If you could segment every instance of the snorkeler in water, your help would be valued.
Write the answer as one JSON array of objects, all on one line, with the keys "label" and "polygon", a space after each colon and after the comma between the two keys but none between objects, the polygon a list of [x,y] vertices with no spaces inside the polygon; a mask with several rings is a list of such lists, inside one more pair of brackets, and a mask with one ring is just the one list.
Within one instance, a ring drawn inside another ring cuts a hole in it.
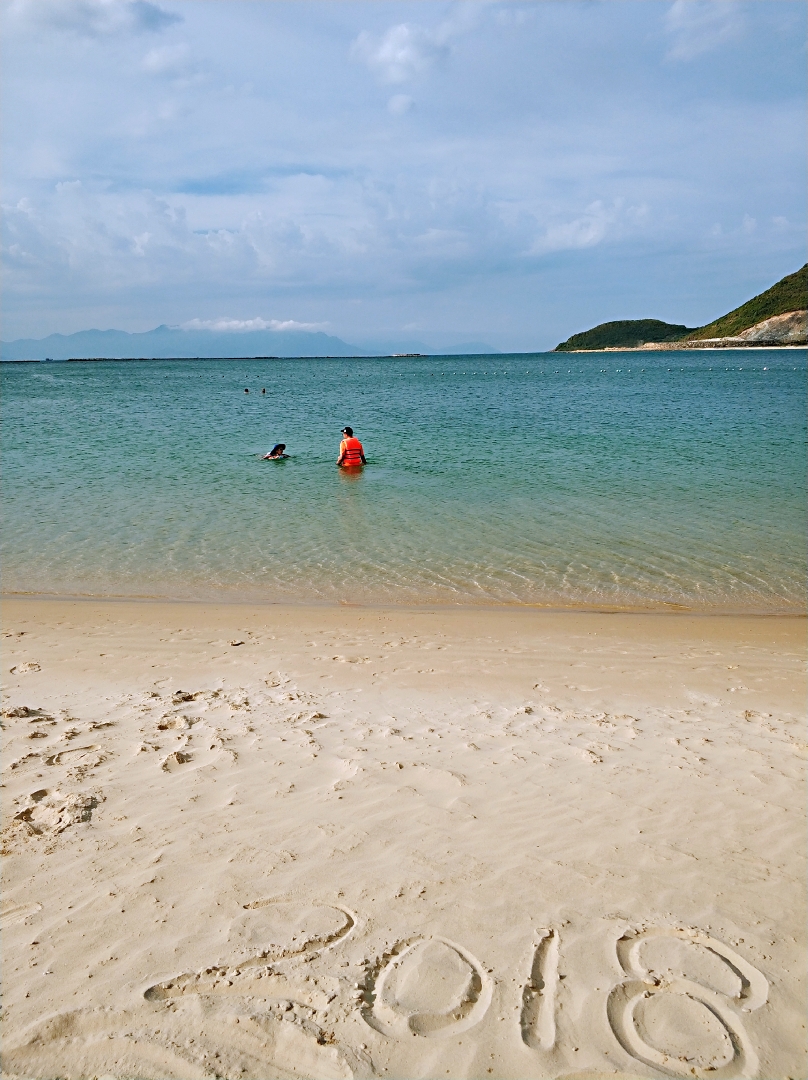
[{"label": "snorkeler in water", "polygon": [[288,459],[289,455],[285,454],[286,444],[280,443],[274,446],[270,452],[263,456],[262,460],[279,460]]}]

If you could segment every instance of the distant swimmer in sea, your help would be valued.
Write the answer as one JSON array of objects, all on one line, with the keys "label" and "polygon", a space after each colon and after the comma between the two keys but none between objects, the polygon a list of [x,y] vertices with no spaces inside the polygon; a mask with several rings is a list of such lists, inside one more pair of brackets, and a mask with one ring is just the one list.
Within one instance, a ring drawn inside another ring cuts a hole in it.
[{"label": "distant swimmer in sea", "polygon": [[263,456],[262,460],[281,460],[288,459],[289,455],[285,454],[286,444],[280,443],[275,445],[269,453]]},{"label": "distant swimmer in sea", "polygon": [[358,439],[354,437],[353,430],[350,426],[346,426],[341,432],[344,437],[340,444],[340,451],[337,465],[344,467],[356,467],[367,464],[362,444]]}]

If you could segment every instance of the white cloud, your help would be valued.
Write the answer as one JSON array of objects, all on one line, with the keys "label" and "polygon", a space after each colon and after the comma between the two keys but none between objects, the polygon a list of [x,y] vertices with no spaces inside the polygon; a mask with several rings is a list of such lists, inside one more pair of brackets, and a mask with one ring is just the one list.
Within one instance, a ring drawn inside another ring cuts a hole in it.
[{"label": "white cloud", "polygon": [[496,22],[505,26],[524,26],[535,13],[530,9],[522,6],[516,7],[510,7],[502,6],[496,11],[495,18]]},{"label": "white cloud", "polygon": [[369,67],[384,81],[390,83],[403,83],[424,71],[448,51],[446,42],[440,40],[438,35],[421,27],[404,23],[391,27],[380,39],[363,30],[354,44],[354,53],[366,62]]},{"label": "white cloud", "polygon": [[[519,23],[497,20],[506,8],[446,3],[308,5],[153,2],[149,9],[119,0],[0,0],[3,16],[13,10],[45,29],[17,32],[4,64],[7,107],[4,127],[6,267],[4,333],[13,337],[89,325],[146,326],[228,316],[244,323],[274,307],[278,326],[294,318],[326,321],[351,341],[348,325],[398,325],[413,318],[454,326],[497,309],[507,325],[536,325],[532,296],[545,297],[544,283],[597,269],[598,289],[650,291],[658,285],[649,264],[691,266],[703,285],[710,264],[701,251],[717,252],[716,279],[742,274],[728,253],[761,250],[770,266],[799,248],[805,217],[800,182],[805,119],[800,96],[805,7],[797,4],[522,4],[505,1]],[[144,11],[181,12],[185,22],[162,35],[145,33]],[[730,32],[736,14],[747,36],[706,55],[711,64],[681,61]],[[585,290],[568,289],[551,311],[554,320],[573,308]],[[700,291],[677,269],[675,286],[692,296]],[[745,211],[758,222],[754,234],[740,229]],[[670,49],[680,58],[660,68],[659,53]],[[722,237],[707,236],[713,222],[723,222]],[[358,51],[346,71],[351,41]]]},{"label": "white cloud", "polygon": [[171,78],[179,78],[191,74],[196,70],[196,66],[191,56],[189,45],[180,44],[157,47],[149,51],[144,57],[141,65],[144,70],[151,74]]},{"label": "white cloud", "polygon": [[478,0],[478,2],[454,4],[447,17],[432,29],[410,23],[402,23],[392,26],[380,36],[362,30],[352,45],[352,54],[363,61],[384,82],[395,84],[406,82],[425,72],[436,63],[449,55],[451,40],[472,30],[478,22],[482,11],[487,5],[488,0]]},{"label": "white cloud", "polygon": [[226,317],[206,320],[196,318],[181,324],[181,329],[190,330],[205,330],[225,332],[244,332],[260,330],[281,331],[309,331],[323,328],[327,324],[272,319],[268,320],[258,317],[251,319],[243,320]]},{"label": "white cloud", "polygon": [[614,220],[614,213],[605,210],[601,202],[596,202],[590,206],[584,214],[570,221],[549,225],[534,247],[534,253],[591,247],[604,239],[610,226]]},{"label": "white cloud", "polygon": [[530,250],[530,254],[544,254],[555,251],[581,249],[595,246],[608,239],[612,240],[634,233],[643,231],[649,217],[649,208],[645,205],[625,206],[620,198],[606,206],[602,200],[596,200],[585,208],[584,212],[570,220],[550,223],[536,239]]},{"label": "white cloud", "polygon": [[742,35],[744,28],[743,14],[736,0],[675,0],[665,15],[665,29],[674,41],[667,53],[669,59],[685,61],[712,50],[727,42],[735,40]]},{"label": "white cloud", "polygon": [[135,32],[158,31],[174,23],[182,21],[180,16],[168,12],[149,0],[13,0],[8,10],[13,24],[37,30],[52,29],[71,32],[86,37],[102,37]]},{"label": "white cloud", "polygon": [[415,102],[413,98],[405,94],[396,94],[389,99],[387,107],[389,112],[394,115],[402,115],[411,110]]}]

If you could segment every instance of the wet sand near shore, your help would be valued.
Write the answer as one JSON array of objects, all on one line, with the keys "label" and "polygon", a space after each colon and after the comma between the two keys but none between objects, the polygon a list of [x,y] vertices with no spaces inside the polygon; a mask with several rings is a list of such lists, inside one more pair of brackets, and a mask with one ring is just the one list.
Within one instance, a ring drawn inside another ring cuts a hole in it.
[{"label": "wet sand near shore", "polygon": [[801,618],[555,613],[526,609],[386,609],[9,599],[3,605],[4,1077],[284,1078],[289,1077],[799,1077],[805,1075],[805,620]]}]

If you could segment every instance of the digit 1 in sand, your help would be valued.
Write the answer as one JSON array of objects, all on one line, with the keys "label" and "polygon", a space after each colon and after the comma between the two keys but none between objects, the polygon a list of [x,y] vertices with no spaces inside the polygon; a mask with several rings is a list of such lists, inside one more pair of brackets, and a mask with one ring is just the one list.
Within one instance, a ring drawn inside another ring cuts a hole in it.
[{"label": "digit 1 in sand", "polygon": [[553,929],[543,929],[538,931],[540,938],[534,950],[530,974],[523,991],[520,1023],[523,1042],[530,1048],[547,1051],[554,1047],[556,1035],[555,1012],[555,999],[558,980],[559,934]]}]

